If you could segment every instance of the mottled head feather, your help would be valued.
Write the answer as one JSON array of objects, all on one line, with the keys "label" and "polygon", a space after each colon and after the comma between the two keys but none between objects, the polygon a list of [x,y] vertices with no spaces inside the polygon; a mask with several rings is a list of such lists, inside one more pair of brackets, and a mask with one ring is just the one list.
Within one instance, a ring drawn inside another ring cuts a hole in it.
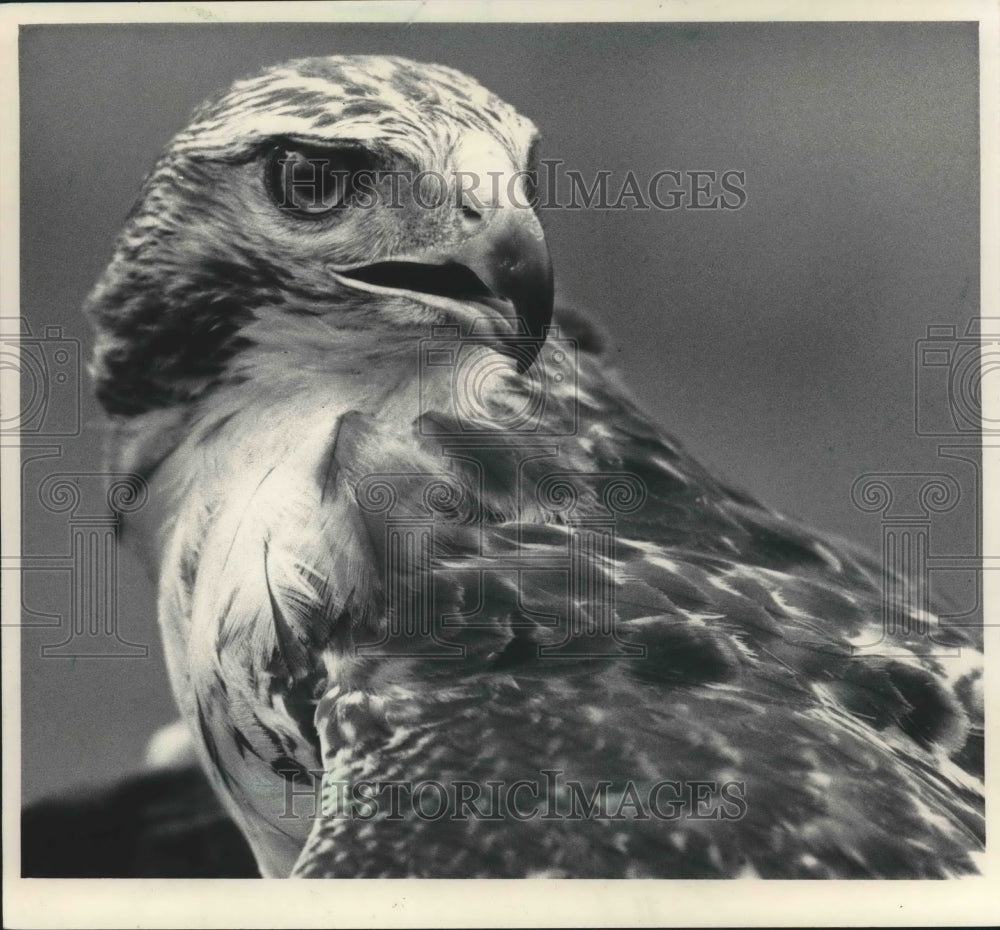
[{"label": "mottled head feather", "polygon": [[533,124],[471,77],[448,67],[387,56],[333,56],[297,60],[268,69],[257,76],[236,82],[226,94],[200,108],[189,128],[176,136],[170,151],[217,158],[240,158],[262,141],[282,136],[318,142],[333,137],[387,145],[410,153],[417,161],[426,161],[436,153],[436,133],[478,129],[491,133],[503,143],[515,160],[535,132]]},{"label": "mottled head feather", "polygon": [[[455,241],[455,209],[405,211],[374,208],[330,223],[296,224],[267,201],[262,163],[275,144],[359,145],[390,167],[454,177],[461,140],[484,135],[510,163],[500,168],[523,169],[537,134],[533,124],[471,78],[453,69],[394,57],[338,56],[295,60],[235,83],[226,93],[198,108],[190,125],[176,136],[151,173],[120,237],[113,260],[86,303],[97,334],[92,369],[99,399],[110,413],[128,416],[192,401],[224,375],[231,359],[253,342],[248,325],[280,316],[325,316],[327,338],[332,329],[369,333],[385,353],[386,337],[409,321],[426,328],[433,320],[426,307],[340,291],[325,269],[335,259],[345,264],[382,260],[415,247]],[[392,326],[379,333],[377,310],[392,310]],[[346,353],[356,360],[365,351],[352,343]]]}]

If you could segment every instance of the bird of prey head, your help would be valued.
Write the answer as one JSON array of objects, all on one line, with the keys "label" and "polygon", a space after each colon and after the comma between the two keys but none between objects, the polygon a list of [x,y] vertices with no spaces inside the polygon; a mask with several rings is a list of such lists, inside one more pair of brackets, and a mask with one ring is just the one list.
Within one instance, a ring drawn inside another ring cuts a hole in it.
[{"label": "bird of prey head", "polygon": [[553,312],[553,278],[544,236],[530,201],[536,131],[530,122],[467,76],[445,67],[376,56],[297,60],[242,81],[198,111],[153,169],[87,308],[97,332],[92,370],[98,395],[116,425],[118,463],[148,476],[153,504],[139,529],[159,586],[158,611],[173,690],[204,767],[267,875],[924,877],[969,873],[982,846],[981,709],[975,636],[946,629],[928,650],[926,610],[893,602],[900,624],[885,626],[880,566],[850,546],[801,526],[714,479],[630,400],[578,313]]},{"label": "bird of prey head", "polygon": [[[245,341],[242,330],[252,324],[283,329],[288,351],[296,352],[296,316],[320,316],[339,361],[357,366],[383,363],[412,344],[413,333],[426,334],[431,324],[449,321],[488,327],[499,334],[521,332],[539,339],[552,316],[552,272],[541,226],[529,203],[537,131],[529,121],[467,76],[451,69],[385,57],[345,57],[296,61],[235,84],[231,91],[199,111],[190,127],[176,137],[147,182],[112,263],[91,303],[100,331],[94,365],[99,397],[112,413],[132,414],[188,400],[204,391]],[[315,341],[319,327],[304,330]]]}]

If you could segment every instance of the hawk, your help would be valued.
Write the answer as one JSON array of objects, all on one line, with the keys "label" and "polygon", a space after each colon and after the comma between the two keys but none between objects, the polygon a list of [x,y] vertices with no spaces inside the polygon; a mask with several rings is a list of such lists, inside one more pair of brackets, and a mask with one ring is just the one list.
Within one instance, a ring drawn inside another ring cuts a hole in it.
[{"label": "hawk", "polygon": [[98,398],[113,421],[115,465],[146,476],[154,503],[135,528],[158,584],[158,613],[174,695],[201,762],[266,876],[925,877],[972,873],[983,846],[982,713],[977,644],[959,630],[938,635],[967,661],[939,656],[916,631],[882,629],[881,567],[866,555],[780,515],[714,478],[637,406],[602,353],[600,332],[581,312],[555,306],[552,267],[531,188],[539,134],[531,122],[469,77],[449,68],[387,56],[297,59],[241,81],[199,110],[153,168],[86,308],[96,333],[92,370]]}]

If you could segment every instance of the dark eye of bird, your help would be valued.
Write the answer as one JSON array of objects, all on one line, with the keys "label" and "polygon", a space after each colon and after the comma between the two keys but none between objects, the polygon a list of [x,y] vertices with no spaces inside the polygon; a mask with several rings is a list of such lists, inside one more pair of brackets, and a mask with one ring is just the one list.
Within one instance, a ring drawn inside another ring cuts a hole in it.
[{"label": "dark eye of bird", "polygon": [[323,218],[348,204],[354,189],[354,177],[365,165],[363,153],[353,150],[334,150],[281,145],[274,148],[268,155],[265,168],[265,183],[270,197],[278,208],[300,218]]}]

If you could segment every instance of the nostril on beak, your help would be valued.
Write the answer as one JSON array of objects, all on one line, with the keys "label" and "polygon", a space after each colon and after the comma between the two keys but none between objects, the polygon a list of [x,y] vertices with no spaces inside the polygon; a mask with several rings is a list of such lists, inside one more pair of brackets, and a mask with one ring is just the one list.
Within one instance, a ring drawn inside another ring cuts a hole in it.
[{"label": "nostril on beak", "polygon": [[461,211],[463,219],[472,226],[482,220],[483,216],[482,212],[474,207],[467,203],[461,205]]}]

